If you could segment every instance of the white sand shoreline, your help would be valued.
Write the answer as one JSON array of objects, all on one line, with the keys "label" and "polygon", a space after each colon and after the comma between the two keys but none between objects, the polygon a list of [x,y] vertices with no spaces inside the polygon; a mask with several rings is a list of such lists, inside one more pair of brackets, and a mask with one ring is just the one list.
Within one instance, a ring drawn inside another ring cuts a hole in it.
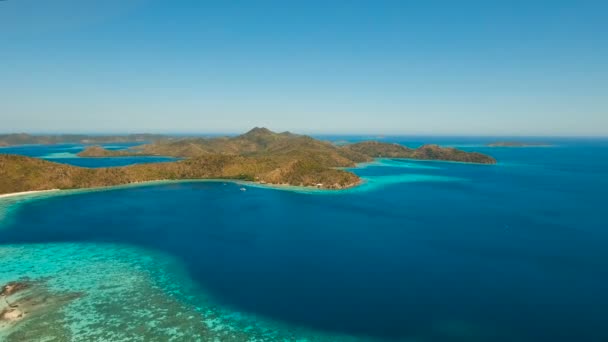
[{"label": "white sand shoreline", "polygon": [[0,194],[0,200],[8,198],[30,195],[37,195],[51,193],[71,194],[87,192],[103,191],[127,188],[159,185],[168,184],[198,182],[218,182],[231,183],[262,188],[292,191],[302,191],[306,192],[310,191],[319,192],[341,192],[339,191],[355,188],[364,183],[363,179],[356,184],[344,188],[336,189],[319,188],[314,186],[298,186],[286,184],[279,184],[265,183],[235,179],[209,178],[201,179],[167,179],[143,181],[115,185],[85,188],[57,189],[30,191],[12,193],[4,194]]},{"label": "white sand shoreline", "polygon": [[48,190],[44,190],[32,191],[20,192],[4,194],[0,194],[0,198],[4,198],[15,197],[19,196],[35,194],[44,193],[62,191],[59,189],[52,189]]},{"label": "white sand shoreline", "polygon": [[[0,194],[0,200],[16,197],[30,195],[38,195],[48,193],[53,193],[72,194],[86,192],[101,191],[110,190],[133,187],[159,185],[177,183],[200,182],[227,182],[249,186],[278,190],[293,191],[304,193],[340,193],[346,190],[350,190],[358,187],[367,182],[361,177],[359,182],[343,188],[334,189],[320,188],[313,186],[300,186],[285,184],[280,184],[264,183],[253,181],[246,181],[237,179],[207,178],[201,179],[165,179],[142,181],[115,185],[85,188],[61,189],[55,189],[30,191],[2,194]],[[355,167],[336,168],[339,169],[356,169],[373,162],[367,163],[357,163]]]}]

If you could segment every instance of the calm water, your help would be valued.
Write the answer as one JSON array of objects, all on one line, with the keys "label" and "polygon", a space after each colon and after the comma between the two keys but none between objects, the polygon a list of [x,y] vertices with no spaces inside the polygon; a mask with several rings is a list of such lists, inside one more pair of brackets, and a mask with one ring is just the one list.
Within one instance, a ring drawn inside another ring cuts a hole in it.
[{"label": "calm water", "polygon": [[[247,186],[247,192],[238,191],[241,185],[229,183],[179,183],[55,197],[20,204],[4,222],[0,243],[9,246],[55,246],[59,243],[102,243],[107,246],[126,245],[144,249],[141,253],[175,258],[175,265],[166,267],[169,273],[181,267],[186,275],[181,281],[192,282],[189,293],[175,300],[203,308],[202,297],[222,309],[264,320],[291,331],[294,340],[300,328],[327,336],[349,336],[388,340],[447,341],[605,341],[608,337],[608,221],[605,208],[608,189],[608,141],[595,140],[560,140],[548,148],[486,148],[478,145],[484,140],[445,138],[436,141],[494,155],[500,163],[494,166],[452,163],[382,160],[353,171],[368,181],[362,188],[341,192],[302,193]],[[428,140],[390,138],[413,147]],[[154,268],[158,262],[151,262],[136,269]],[[104,254],[103,247],[92,254]],[[86,252],[79,262],[86,263]]]}]

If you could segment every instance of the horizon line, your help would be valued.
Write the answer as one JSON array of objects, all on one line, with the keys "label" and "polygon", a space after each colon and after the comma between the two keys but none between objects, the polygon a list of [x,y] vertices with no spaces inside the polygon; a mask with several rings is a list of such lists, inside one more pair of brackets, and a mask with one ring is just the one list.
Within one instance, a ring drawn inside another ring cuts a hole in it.
[{"label": "horizon line", "polygon": [[[393,132],[389,133],[377,132],[313,132],[309,131],[303,133],[291,130],[270,130],[276,133],[290,132],[295,134],[315,136],[368,136],[376,138],[387,137],[455,137],[464,138],[469,137],[482,138],[486,137],[491,138],[503,137],[512,138],[583,138],[592,139],[596,138],[603,139],[608,139],[608,134],[593,134],[589,135],[573,134],[564,134],[560,135],[548,134],[516,134],[512,133],[506,134],[487,134],[465,133],[445,133],[407,132],[399,133]],[[151,135],[179,136],[183,137],[192,136],[234,136],[244,134],[250,130],[241,131],[208,132],[176,131],[114,131],[96,132],[74,131],[23,132],[25,131],[0,132],[0,135],[25,134],[36,136],[69,135],[111,136],[142,135],[146,134]]]}]

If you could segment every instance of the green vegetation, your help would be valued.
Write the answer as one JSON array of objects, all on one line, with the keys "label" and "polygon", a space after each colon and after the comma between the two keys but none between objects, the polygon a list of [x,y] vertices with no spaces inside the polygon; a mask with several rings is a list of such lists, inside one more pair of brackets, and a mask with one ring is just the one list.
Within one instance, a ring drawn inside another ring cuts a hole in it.
[{"label": "green vegetation", "polygon": [[290,159],[313,159],[325,166],[334,167],[354,166],[355,162],[368,160],[369,157],[354,153],[347,149],[341,149],[328,142],[317,140],[307,136],[294,134],[288,132],[276,133],[264,128],[255,128],[246,133],[235,137],[205,138],[191,138],[175,140],[163,140],[137,148],[147,155],[169,156],[187,158],[193,158],[217,154],[223,155],[262,156],[288,157]]},{"label": "green vegetation", "polygon": [[344,148],[370,157],[379,158],[404,158],[422,160],[433,160],[450,161],[474,163],[487,164],[495,164],[496,160],[489,156],[475,152],[467,152],[453,148],[447,148],[436,145],[424,145],[416,149],[409,148],[396,144],[390,144],[370,141],[344,146]]},{"label": "green vegetation", "polygon": [[235,179],[277,184],[312,186],[322,183],[324,188],[343,188],[359,184],[359,178],[350,172],[323,167],[312,161],[295,161],[285,164],[283,158],[210,155],[175,162],[144,164],[123,167],[90,169],[55,163],[34,158],[12,155],[0,155],[0,193],[9,193],[36,190],[85,188],[109,186],[158,180],[199,179]]},{"label": "green vegetation", "polygon": [[79,153],[77,155],[80,157],[114,157],[137,156],[144,156],[146,155],[139,151],[127,150],[109,150],[104,148],[100,146],[89,146]]},{"label": "green vegetation", "polygon": [[375,158],[406,158],[410,154],[412,150],[404,146],[397,144],[383,143],[375,141],[367,141],[363,142],[346,145],[342,148],[348,150],[370,157]]},{"label": "green vegetation", "polygon": [[245,134],[235,137],[183,139],[164,139],[126,151],[110,151],[97,146],[90,147],[78,155],[93,157],[139,155],[158,155],[180,157],[186,159],[172,162],[144,164],[121,167],[90,169],[55,163],[34,158],[12,155],[0,155],[0,193],[7,193],[37,190],[100,187],[158,180],[201,179],[235,179],[282,185],[311,186],[332,189],[351,187],[360,183],[360,179],[354,174],[337,168],[344,167],[354,167],[356,163],[370,161],[377,157],[407,158],[430,160],[445,160],[480,163],[496,163],[493,158],[477,153],[470,153],[451,148],[444,148],[434,145],[426,145],[414,150],[399,145],[374,142],[365,142],[343,146],[338,146],[306,136],[289,133],[276,133],[264,128],[255,128]]}]

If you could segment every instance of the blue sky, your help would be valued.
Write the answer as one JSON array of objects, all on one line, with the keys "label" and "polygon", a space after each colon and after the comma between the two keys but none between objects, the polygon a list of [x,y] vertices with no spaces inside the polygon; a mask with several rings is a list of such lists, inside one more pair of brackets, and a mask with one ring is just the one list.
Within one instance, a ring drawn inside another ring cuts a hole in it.
[{"label": "blue sky", "polygon": [[0,132],[240,132],[255,126],[306,133],[347,133],[501,135],[608,135],[608,1],[379,1],[337,1],[72,0],[0,0]]}]

